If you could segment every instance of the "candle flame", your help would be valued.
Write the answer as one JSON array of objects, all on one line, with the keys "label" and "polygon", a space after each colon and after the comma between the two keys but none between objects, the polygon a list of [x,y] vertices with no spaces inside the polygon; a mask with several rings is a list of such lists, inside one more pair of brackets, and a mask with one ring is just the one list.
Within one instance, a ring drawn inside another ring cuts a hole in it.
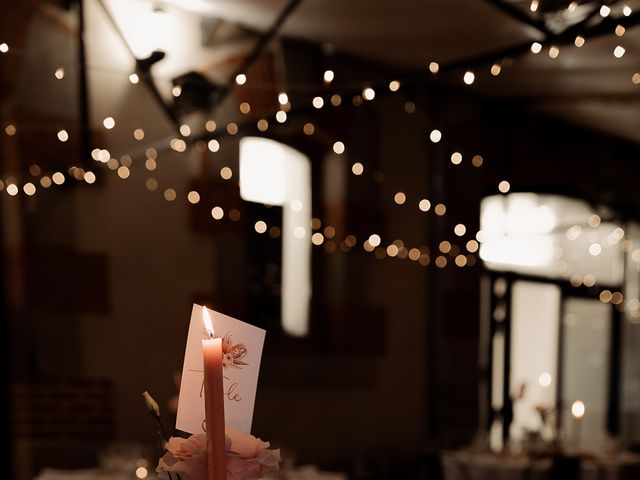
[{"label": "candle flame", "polygon": [[214,337],[214,330],[213,328],[211,319],[207,308],[203,306],[203,322],[206,330],[210,337]]}]

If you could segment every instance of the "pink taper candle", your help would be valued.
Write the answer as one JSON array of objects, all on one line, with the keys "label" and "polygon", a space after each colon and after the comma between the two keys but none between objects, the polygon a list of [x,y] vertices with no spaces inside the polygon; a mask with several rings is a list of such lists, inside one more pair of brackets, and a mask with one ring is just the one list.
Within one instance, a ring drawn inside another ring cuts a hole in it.
[{"label": "pink taper candle", "polygon": [[224,408],[223,389],[222,356],[222,338],[213,338],[213,330],[207,309],[203,306],[203,318],[205,327],[211,338],[202,340],[203,350],[205,398],[205,419],[207,443],[208,480],[226,480],[226,466]]}]

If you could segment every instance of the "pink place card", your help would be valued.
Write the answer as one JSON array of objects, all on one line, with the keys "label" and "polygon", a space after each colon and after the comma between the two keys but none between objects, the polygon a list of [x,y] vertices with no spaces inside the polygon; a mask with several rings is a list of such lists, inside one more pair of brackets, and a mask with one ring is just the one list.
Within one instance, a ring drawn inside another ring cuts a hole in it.
[{"label": "pink place card", "polygon": [[[250,433],[261,358],[266,331],[220,313],[208,309],[212,322],[215,336],[222,338],[223,360],[225,423],[242,432]],[[208,338],[203,321],[203,307],[194,303],[192,311],[184,360],[177,415],[176,428],[182,431],[193,434],[202,433],[205,415],[203,377],[203,364],[202,339]]]}]

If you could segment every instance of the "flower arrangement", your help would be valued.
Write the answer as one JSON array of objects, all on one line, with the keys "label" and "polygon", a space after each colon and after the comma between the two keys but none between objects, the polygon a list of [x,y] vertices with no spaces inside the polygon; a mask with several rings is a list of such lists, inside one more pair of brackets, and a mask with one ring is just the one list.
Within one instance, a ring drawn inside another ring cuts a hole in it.
[{"label": "flower arrangement", "polygon": [[[148,410],[159,426],[160,433],[164,440],[163,447],[164,455],[160,459],[156,471],[170,480],[174,479],[173,474],[180,480],[207,480],[206,434],[195,434],[188,438],[176,437],[169,437],[166,432],[160,419],[160,410],[156,401],[145,391],[143,395]],[[243,480],[256,479],[278,470],[281,458],[279,449],[270,449],[270,443],[264,441],[249,434],[239,432],[231,427],[225,427],[225,439],[227,480]]]}]

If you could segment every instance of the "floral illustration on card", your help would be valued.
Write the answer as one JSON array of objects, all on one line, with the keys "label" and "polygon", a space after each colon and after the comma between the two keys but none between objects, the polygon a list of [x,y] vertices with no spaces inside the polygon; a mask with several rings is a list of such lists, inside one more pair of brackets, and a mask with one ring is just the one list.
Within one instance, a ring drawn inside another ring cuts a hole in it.
[{"label": "floral illustration on card", "polygon": [[245,360],[248,353],[247,347],[242,343],[234,343],[231,338],[231,334],[226,334],[222,340],[223,364],[223,368],[236,368],[240,369],[249,364]]}]

